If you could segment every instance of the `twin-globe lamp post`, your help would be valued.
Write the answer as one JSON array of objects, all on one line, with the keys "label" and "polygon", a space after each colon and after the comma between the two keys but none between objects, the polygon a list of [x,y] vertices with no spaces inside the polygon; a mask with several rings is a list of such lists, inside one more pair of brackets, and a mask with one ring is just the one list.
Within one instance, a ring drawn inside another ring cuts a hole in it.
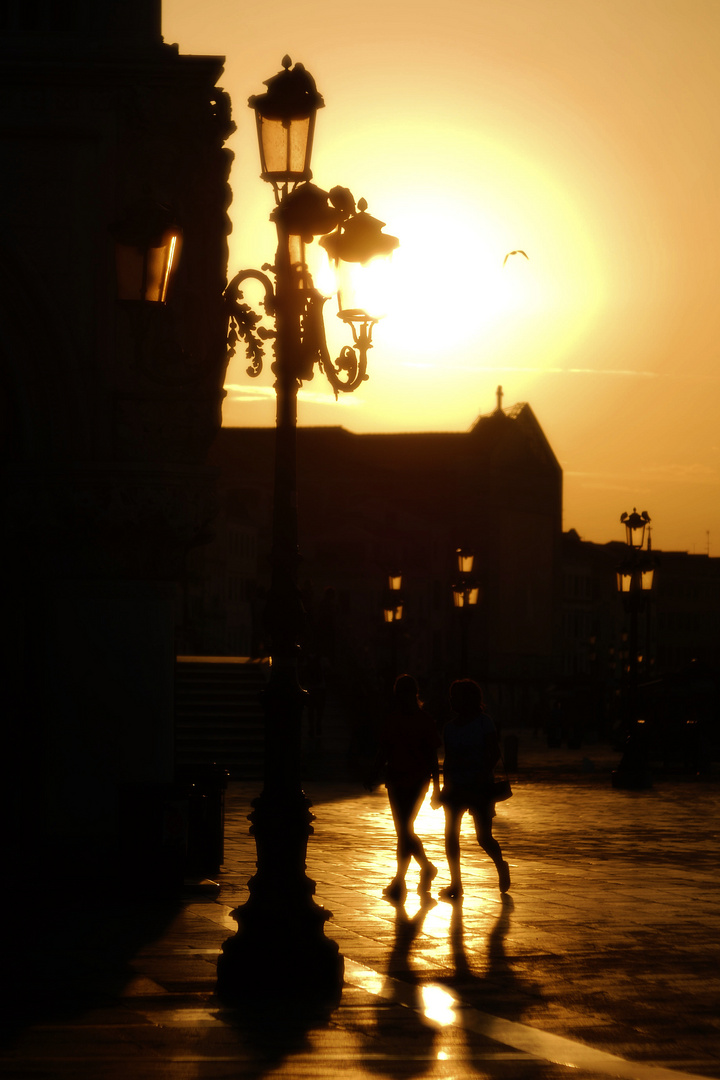
[{"label": "twin-globe lamp post", "polygon": [[[374,327],[381,314],[362,302],[357,272],[379,258],[391,255],[399,240],[383,233],[383,223],[369,215],[363,200],[357,205],[348,189],[337,187],[328,193],[311,184],[310,162],[316,113],[324,103],[309,72],[285,56],[282,71],[266,82],[267,92],[249,99],[256,116],[263,179],[272,185],[277,206],[270,216],[277,226],[278,245],[274,267],[239,272],[226,289],[231,325],[231,347],[241,336],[245,341],[251,377],[261,371],[264,340],[273,339],[277,407],[271,563],[272,573],[267,613],[271,650],[270,678],[265,697],[265,784],[250,816],[257,847],[257,873],[249,880],[249,900],[235,911],[239,932],[225,943],[218,964],[218,992],[226,997],[250,999],[269,991],[273,996],[336,995],[342,986],[343,962],[336,944],[325,937],[323,927],[330,913],[313,901],[314,883],[305,875],[307,846],[313,816],[300,779],[301,722],[305,695],[297,680],[297,657],[304,616],[298,589],[298,531],[296,485],[297,394],[302,382],[312,378],[316,362],[336,393],[353,391],[367,379],[366,366]],[[337,272],[338,318],[352,330],[352,344],[344,347],[335,361],[330,357],[325,334],[322,310],[327,298],[316,288],[308,266],[308,246],[316,236]],[[259,316],[244,302],[242,287],[252,278],[264,289],[264,311],[275,320],[274,330],[263,330]],[[274,285],[264,270],[274,273]]]}]

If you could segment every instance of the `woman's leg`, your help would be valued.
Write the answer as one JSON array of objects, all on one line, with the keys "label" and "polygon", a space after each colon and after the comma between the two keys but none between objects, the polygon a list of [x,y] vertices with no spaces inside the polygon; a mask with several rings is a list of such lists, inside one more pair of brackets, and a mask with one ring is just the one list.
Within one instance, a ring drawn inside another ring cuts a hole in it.
[{"label": "woman's leg", "polygon": [[475,826],[479,846],[487,853],[494,863],[498,871],[499,879],[499,885],[501,892],[506,892],[510,887],[510,878],[508,864],[504,861],[499,843],[492,833],[492,826],[493,806],[490,802],[484,807],[471,810]]},{"label": "woman's leg", "polygon": [[415,832],[414,823],[428,789],[428,784],[424,783],[420,788],[397,788],[393,786],[388,789],[389,799],[398,842],[397,850],[399,873],[404,877],[411,857],[414,857],[422,869],[430,865],[424,850],[422,842]]},{"label": "woman's leg", "polygon": [[462,818],[464,811],[450,806],[445,805],[445,851],[451,878],[449,886],[441,891],[441,895],[450,898],[460,895],[462,891],[460,864],[460,831]]},{"label": "woman's leg", "polygon": [[414,830],[414,823],[426,797],[429,786],[429,781],[422,783],[419,789],[416,789],[412,797],[412,804],[408,824],[408,842],[410,851],[420,867],[420,876],[418,891],[421,895],[428,892],[432,882],[437,875],[437,868],[428,858],[421,840]]}]

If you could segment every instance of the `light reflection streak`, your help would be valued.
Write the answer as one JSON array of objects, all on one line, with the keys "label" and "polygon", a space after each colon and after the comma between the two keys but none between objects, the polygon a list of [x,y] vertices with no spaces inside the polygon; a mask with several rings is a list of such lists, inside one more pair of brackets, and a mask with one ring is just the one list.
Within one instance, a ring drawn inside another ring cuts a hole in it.
[{"label": "light reflection streak", "polygon": [[424,1016],[431,1022],[441,1027],[447,1026],[456,1022],[455,1008],[457,1004],[455,997],[442,987],[433,984],[421,987],[421,995]]}]

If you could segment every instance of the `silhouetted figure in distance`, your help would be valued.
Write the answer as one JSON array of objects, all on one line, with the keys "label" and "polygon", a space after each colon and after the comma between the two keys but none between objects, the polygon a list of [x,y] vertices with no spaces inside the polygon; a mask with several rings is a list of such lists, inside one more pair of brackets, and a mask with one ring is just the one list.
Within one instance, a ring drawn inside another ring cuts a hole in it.
[{"label": "silhouetted figure in distance", "polygon": [[396,679],[393,691],[393,704],[382,734],[377,763],[385,766],[385,780],[397,838],[397,874],[383,891],[385,897],[392,900],[403,900],[406,894],[405,877],[412,857],[420,865],[420,882],[417,890],[421,895],[427,892],[438,871],[427,857],[422,842],[414,831],[414,822],[427,793],[431,780],[433,787],[433,805],[439,806],[439,770],[437,752],[440,741],[434,721],[423,709],[419,701],[417,683],[411,675],[403,674]]},{"label": "silhouetted figure in distance", "polygon": [[451,878],[450,885],[440,890],[441,899],[454,899],[462,895],[460,860],[460,833],[463,814],[468,810],[472,815],[479,845],[492,859],[498,871],[500,892],[506,893],[510,887],[509,865],[503,859],[499,844],[492,834],[492,819],[494,815],[493,786],[493,770],[501,756],[498,738],[493,721],[485,711],[481,687],[470,678],[454,681],[450,689],[450,703],[455,715],[445,727],[444,783],[440,799],[445,811],[445,848]]}]

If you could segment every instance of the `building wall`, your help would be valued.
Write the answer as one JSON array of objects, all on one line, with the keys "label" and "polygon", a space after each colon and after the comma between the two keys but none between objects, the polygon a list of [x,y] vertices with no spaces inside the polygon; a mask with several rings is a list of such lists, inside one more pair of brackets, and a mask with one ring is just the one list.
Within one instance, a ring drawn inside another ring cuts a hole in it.
[{"label": "building wall", "polygon": [[[11,817],[21,823],[16,854],[37,853],[46,839],[52,849],[85,848],[98,836],[120,838],[123,789],[169,782],[173,775],[173,671],[177,579],[188,547],[200,539],[213,510],[212,476],[203,459],[220,425],[227,330],[222,295],[226,275],[230,160],[222,145],[231,128],[228,101],[215,84],[222,70],[221,58],[183,57],[161,42],[157,0],[71,5],[31,1],[5,4],[0,19],[0,215],[0,474],[4,509],[2,549],[8,607],[1,652],[9,744]],[[167,305],[120,304],[117,298],[113,225],[137,200],[148,197],[171,208],[184,226],[184,246],[175,290]]]}]

